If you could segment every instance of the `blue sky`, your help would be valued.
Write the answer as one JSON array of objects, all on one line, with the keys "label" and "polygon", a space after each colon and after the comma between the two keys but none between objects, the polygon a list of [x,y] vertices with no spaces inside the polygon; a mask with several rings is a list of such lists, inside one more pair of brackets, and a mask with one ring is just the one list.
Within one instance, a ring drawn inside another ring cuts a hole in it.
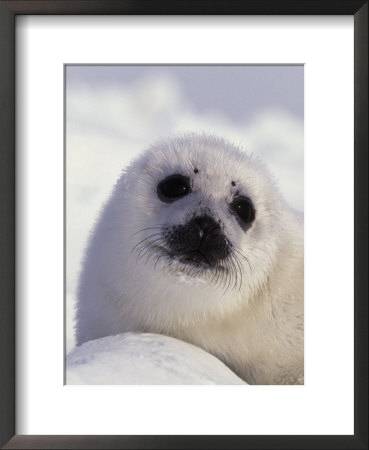
[{"label": "blue sky", "polygon": [[160,77],[169,73],[177,82],[181,86],[184,96],[189,99],[198,113],[203,113],[210,109],[220,110],[236,121],[245,119],[266,108],[282,109],[302,119],[304,114],[304,70],[303,65],[207,65],[203,66],[195,65],[180,65],[174,66],[162,65],[108,66],[104,65],[86,66],[67,66],[67,83],[70,88],[84,85],[93,88],[100,88],[110,84],[117,86],[126,86],[141,77]]}]

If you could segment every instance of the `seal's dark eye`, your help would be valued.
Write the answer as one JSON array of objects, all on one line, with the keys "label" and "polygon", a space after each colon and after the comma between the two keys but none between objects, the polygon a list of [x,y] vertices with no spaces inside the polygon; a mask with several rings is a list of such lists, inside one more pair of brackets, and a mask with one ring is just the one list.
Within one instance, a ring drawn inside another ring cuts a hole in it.
[{"label": "seal's dark eye", "polygon": [[250,199],[246,197],[239,196],[234,199],[230,206],[232,213],[236,214],[243,224],[249,225],[255,218],[255,210],[252,203]]},{"label": "seal's dark eye", "polygon": [[191,192],[190,185],[190,180],[189,178],[179,174],[175,174],[170,176],[169,176],[160,182],[157,187],[157,192],[159,199],[165,202],[169,203],[174,201],[186,195]]}]

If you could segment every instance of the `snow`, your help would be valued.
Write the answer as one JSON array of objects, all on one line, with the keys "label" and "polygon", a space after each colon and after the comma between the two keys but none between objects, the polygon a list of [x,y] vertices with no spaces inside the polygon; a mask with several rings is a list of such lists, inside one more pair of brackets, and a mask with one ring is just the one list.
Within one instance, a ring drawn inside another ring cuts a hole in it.
[{"label": "snow", "polygon": [[133,385],[139,384],[148,385],[186,385],[190,384],[201,385],[211,384],[232,385],[247,384],[236,375],[218,359],[205,351],[191,344],[163,335],[147,333],[136,333],[128,332],[87,342],[73,349],[67,357],[66,378],[67,384],[112,385],[126,384]]}]

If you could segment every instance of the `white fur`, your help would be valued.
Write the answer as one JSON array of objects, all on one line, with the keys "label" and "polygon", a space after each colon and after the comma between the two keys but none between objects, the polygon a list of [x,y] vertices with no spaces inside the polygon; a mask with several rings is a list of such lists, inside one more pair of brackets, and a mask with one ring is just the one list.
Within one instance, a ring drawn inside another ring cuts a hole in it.
[{"label": "white fur", "polygon": [[[301,222],[283,200],[274,181],[262,163],[225,141],[209,136],[188,135],[182,138],[161,142],[152,147],[129,166],[118,181],[95,226],[86,252],[78,290],[77,331],[77,344],[104,336],[130,331],[144,331],[170,335],[197,345],[217,356],[249,384],[303,384],[303,231]],[[184,224],[190,215],[201,212],[205,208],[216,220],[220,220],[226,237],[240,249],[247,259],[240,257],[242,275],[228,285],[211,283],[205,274],[193,278],[185,274],[180,265],[174,274],[161,261],[155,266],[155,258],[137,257],[137,252],[131,250],[137,244],[154,233],[146,228]],[[156,191],[159,181],[176,172],[191,178],[192,193],[170,204],[160,201]],[[243,231],[228,207],[236,190],[251,199],[256,209],[256,217],[250,229]]]}]

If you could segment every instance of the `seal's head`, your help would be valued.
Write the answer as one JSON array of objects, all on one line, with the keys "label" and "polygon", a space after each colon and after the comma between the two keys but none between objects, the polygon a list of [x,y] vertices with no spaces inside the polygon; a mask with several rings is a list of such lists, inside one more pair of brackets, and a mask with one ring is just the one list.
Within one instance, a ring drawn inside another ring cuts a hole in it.
[{"label": "seal's head", "polygon": [[114,252],[121,255],[121,262],[115,261],[116,269],[122,268],[121,278],[127,279],[127,271],[131,273],[128,284],[135,280],[140,292],[145,285],[149,293],[141,294],[146,297],[155,294],[156,299],[169,296],[173,311],[180,305],[180,309],[191,310],[190,303],[196,303],[195,311],[212,306],[217,302],[232,304],[240,300],[244,302],[254,295],[267,279],[269,271],[274,262],[275,249],[278,245],[281,222],[282,201],[272,178],[262,163],[224,140],[207,136],[189,135],[182,138],[160,142],[151,148],[128,167],[116,187],[112,198],[108,221],[113,237]]},{"label": "seal's head", "polygon": [[[196,317],[212,314],[217,317],[251,301],[265,285],[276,261],[277,252],[285,226],[283,201],[272,178],[261,162],[224,140],[209,136],[188,135],[181,138],[159,142],[137,159],[124,171],[102,213],[86,256],[84,273],[81,278],[80,291],[85,290],[84,297],[101,297],[109,299],[109,309],[113,301],[118,312],[116,330],[120,332],[119,323],[126,321],[125,329],[147,329],[161,331],[159,324],[190,320]],[[98,314],[103,317],[107,313],[99,300]]]}]

